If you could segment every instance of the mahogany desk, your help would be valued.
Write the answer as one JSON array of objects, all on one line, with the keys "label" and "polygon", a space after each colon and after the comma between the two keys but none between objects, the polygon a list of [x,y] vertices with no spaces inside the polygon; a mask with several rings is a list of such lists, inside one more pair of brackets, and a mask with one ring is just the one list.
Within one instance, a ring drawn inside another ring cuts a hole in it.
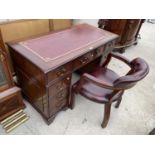
[{"label": "mahogany desk", "polygon": [[110,32],[91,26],[87,24],[81,24],[65,30],[40,36],[40,37],[31,38],[14,42],[8,43],[9,49],[13,60],[14,66],[17,76],[18,85],[21,87],[23,92],[27,99],[37,111],[41,114],[48,124],[52,122],[58,112],[65,109],[69,107],[70,101],[70,97],[72,73],[76,70],[94,60],[102,55],[103,60],[106,55],[113,49],[115,41],[118,37],[118,36]]}]

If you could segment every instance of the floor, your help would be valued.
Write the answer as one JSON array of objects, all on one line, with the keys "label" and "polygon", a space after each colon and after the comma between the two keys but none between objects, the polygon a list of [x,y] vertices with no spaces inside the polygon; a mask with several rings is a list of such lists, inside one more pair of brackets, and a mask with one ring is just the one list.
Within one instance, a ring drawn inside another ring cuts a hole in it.
[{"label": "floor", "polygon": [[[26,107],[25,111],[30,117],[30,119],[10,133],[8,134],[18,135],[16,134],[23,135],[54,134],[101,134],[105,135],[110,134],[129,135],[139,135],[148,134],[155,126],[155,64],[155,24],[144,23],[140,32],[141,38],[137,46],[133,46],[127,49],[124,55],[130,59],[134,59],[136,57],[141,57],[145,59],[149,64],[150,68],[150,72],[148,76],[144,80],[140,82],[133,88],[129,90],[124,94],[123,99],[121,105],[119,109],[115,109],[113,104],[112,108],[111,117],[107,128],[102,129],[100,125],[102,121],[103,117],[103,105],[96,104],[80,96],[76,96],[76,105],[74,110],[70,110],[70,109],[65,112],[60,112],[51,125],[46,125],[43,119],[39,114],[29,103],[25,101]],[[121,75],[127,72],[128,68],[121,63],[116,60],[113,60],[109,67],[115,70]],[[0,125],[0,134],[6,134],[2,128]],[[75,75],[74,75],[74,81],[79,78]]]}]

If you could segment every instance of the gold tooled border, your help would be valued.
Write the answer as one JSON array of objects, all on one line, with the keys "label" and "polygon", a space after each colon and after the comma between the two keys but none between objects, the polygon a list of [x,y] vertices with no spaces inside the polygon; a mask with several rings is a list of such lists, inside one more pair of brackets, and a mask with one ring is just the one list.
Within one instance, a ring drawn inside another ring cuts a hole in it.
[{"label": "gold tooled border", "polygon": [[[84,47],[88,46],[93,43],[98,42],[98,41],[103,39],[106,37],[104,36],[103,36],[96,40],[88,43],[83,46],[80,47],[69,51],[68,52],[53,58],[43,57],[40,55],[35,51],[31,48],[27,46],[27,41],[38,40],[43,38],[50,37],[48,36],[53,34],[49,34],[44,36],[39,37],[29,40],[23,42],[19,42],[19,44],[23,46],[23,47],[27,49],[40,58],[44,61],[47,62],[55,60],[65,56],[73,52],[74,51],[78,50]],[[64,32],[62,31],[60,32],[55,33],[56,35]],[[90,50],[91,50],[94,48],[92,47],[87,48]],[[70,29],[66,31],[71,31],[71,29]]]}]

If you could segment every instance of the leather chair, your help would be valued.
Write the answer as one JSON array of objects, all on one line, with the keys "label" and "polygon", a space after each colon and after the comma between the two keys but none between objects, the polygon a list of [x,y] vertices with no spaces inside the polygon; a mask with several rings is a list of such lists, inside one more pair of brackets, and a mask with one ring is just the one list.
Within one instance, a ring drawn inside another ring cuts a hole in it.
[{"label": "leather chair", "polygon": [[[110,53],[105,61],[102,66],[98,66],[97,68],[90,73],[85,73],[81,76],[80,80],[75,83],[72,87],[72,93],[71,98],[70,107],[72,110],[74,106],[75,94],[80,94],[90,100],[105,105],[104,110],[104,118],[101,126],[103,127],[103,128],[107,126],[110,117],[111,105],[112,103],[116,101],[117,102],[115,106],[117,108],[118,108],[121,102],[122,98],[122,96],[125,90],[133,87],[137,82],[141,80],[147,75],[149,71],[149,67],[147,63],[142,59],[141,58],[137,58],[131,61],[120,55],[112,53]],[[110,61],[112,57],[116,58],[122,61],[126,64],[131,68],[128,73],[124,76],[120,77],[118,74],[111,70],[107,68],[107,66]]]}]

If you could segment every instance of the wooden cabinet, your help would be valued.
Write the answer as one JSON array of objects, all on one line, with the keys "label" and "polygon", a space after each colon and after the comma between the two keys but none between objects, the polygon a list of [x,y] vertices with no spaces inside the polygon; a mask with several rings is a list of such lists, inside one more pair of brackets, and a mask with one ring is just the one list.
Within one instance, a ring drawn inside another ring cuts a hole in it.
[{"label": "wooden cabinet", "polygon": [[21,96],[21,89],[15,86],[12,87],[4,91],[0,92],[0,121],[1,121],[9,116],[13,114],[21,109],[25,108],[25,105],[23,104],[23,100]]},{"label": "wooden cabinet", "polygon": [[130,46],[134,44],[136,45],[137,44],[137,40],[140,29],[144,20],[138,19],[100,19],[98,23],[99,28],[101,28],[111,32],[115,33],[119,35],[119,38],[116,44],[115,49],[117,51],[124,52],[126,47]]},{"label": "wooden cabinet", "polygon": [[6,63],[4,55],[3,56],[2,51],[0,51],[0,92],[5,90],[8,89],[11,84],[10,80],[10,76],[9,75],[6,67]]},{"label": "wooden cabinet", "polygon": [[12,78],[9,68],[7,58],[7,53],[5,51],[5,47],[3,43],[3,41],[1,35],[1,30],[0,33],[0,92],[1,92],[9,88],[13,85]]},{"label": "wooden cabinet", "polygon": [[5,50],[3,46],[2,47],[1,45],[3,45],[1,35],[0,35],[0,69],[0,121],[4,119],[10,115],[24,107],[24,106],[20,92],[20,89],[15,86],[14,85],[11,74],[9,68],[7,58],[7,53],[3,50]]}]

